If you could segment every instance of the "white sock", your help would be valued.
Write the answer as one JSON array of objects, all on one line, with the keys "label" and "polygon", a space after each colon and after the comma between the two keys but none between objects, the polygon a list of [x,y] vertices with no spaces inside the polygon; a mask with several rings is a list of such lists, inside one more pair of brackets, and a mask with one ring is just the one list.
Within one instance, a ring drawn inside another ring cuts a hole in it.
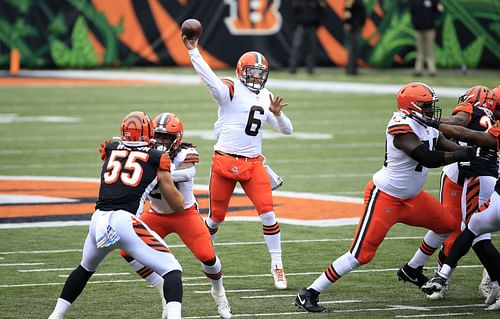
[{"label": "white sock", "polygon": [[170,301],[172,302],[168,302],[166,306],[167,310],[167,318],[170,319],[181,319],[181,303],[176,301]]},{"label": "white sock", "polygon": [[[272,211],[259,215],[263,225],[264,237],[269,252],[271,257],[271,264],[273,269],[277,267],[281,269],[283,268],[282,256],[281,243],[281,234],[279,226],[275,216],[275,213]],[[273,226],[277,232],[271,235],[266,235],[266,228],[272,227]]]},{"label": "white sock", "polygon": [[218,231],[217,231],[220,224],[220,223],[214,221],[209,217],[208,216],[205,220],[206,225],[211,229],[216,230],[215,233],[210,232],[211,238],[213,243],[216,240]]},{"label": "white sock", "polygon": [[449,234],[437,234],[432,231],[428,231],[424,237],[423,241],[421,243],[419,249],[415,253],[412,259],[408,263],[409,266],[416,269],[417,268],[424,265],[429,258],[436,249],[440,247]]},{"label": "white sock", "polygon": [[213,265],[209,266],[202,263],[202,267],[203,271],[214,287],[217,286],[222,286],[222,266],[219,258],[216,255],[216,261]]},{"label": "white sock", "polygon": [[64,299],[58,298],[57,302],[53,311],[53,314],[64,314],[68,311],[72,304]]}]

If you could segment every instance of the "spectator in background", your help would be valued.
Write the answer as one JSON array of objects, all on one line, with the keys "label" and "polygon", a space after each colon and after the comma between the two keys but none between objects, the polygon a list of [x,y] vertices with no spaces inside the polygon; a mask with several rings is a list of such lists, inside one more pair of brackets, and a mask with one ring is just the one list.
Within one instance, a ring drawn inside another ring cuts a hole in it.
[{"label": "spectator in background", "polygon": [[363,0],[346,0],[344,6],[345,13],[344,18],[344,32],[345,30],[348,49],[348,61],[346,73],[350,75],[358,75],[357,66],[357,61],[359,54],[359,46],[360,34],[366,19],[366,9]]},{"label": "spectator in background", "polygon": [[296,26],[293,37],[292,51],[289,60],[289,73],[295,73],[302,57],[305,57],[306,64],[308,73],[313,74],[315,66],[316,42],[316,30],[321,21],[322,15],[322,11],[326,4],[324,0],[292,0],[292,10],[295,17]]},{"label": "spectator in background", "polygon": [[435,27],[436,21],[439,15],[443,10],[443,6],[439,2],[439,0],[409,0],[409,5],[412,22],[415,32],[416,60],[415,58],[414,73],[415,76],[421,76],[424,66],[424,59],[427,65],[428,72],[430,76],[435,76],[437,71],[435,64],[434,50],[435,34]]}]

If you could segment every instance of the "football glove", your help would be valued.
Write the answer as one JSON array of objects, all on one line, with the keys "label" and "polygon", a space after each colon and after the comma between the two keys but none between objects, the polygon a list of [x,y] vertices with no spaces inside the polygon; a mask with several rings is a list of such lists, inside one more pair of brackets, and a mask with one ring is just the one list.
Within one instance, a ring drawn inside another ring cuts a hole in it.
[{"label": "football glove", "polygon": [[478,157],[478,148],[469,146],[467,147],[453,152],[453,159],[457,162],[467,162]]},{"label": "football glove", "polygon": [[113,141],[109,139],[108,139],[101,143],[100,146],[99,151],[101,160],[104,161],[106,158],[105,146]]}]

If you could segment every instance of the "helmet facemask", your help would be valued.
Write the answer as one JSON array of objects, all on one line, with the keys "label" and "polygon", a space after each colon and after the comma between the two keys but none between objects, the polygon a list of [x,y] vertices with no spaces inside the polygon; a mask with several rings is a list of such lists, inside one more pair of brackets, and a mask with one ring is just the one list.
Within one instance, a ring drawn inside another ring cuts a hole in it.
[{"label": "helmet facemask", "polygon": [[178,134],[174,134],[162,132],[155,131],[153,143],[155,149],[162,152],[170,152],[175,149],[177,148],[180,143],[179,139],[181,138]]},{"label": "helmet facemask", "polygon": [[436,120],[436,121],[440,121],[442,113],[442,108],[438,106],[436,106],[436,100],[428,102],[412,102],[412,105],[417,108],[421,110],[421,112],[424,116],[432,118]]},{"label": "helmet facemask", "polygon": [[250,90],[257,93],[264,88],[267,81],[268,75],[268,71],[264,65],[260,66],[248,65],[243,68],[242,73],[240,79]]}]

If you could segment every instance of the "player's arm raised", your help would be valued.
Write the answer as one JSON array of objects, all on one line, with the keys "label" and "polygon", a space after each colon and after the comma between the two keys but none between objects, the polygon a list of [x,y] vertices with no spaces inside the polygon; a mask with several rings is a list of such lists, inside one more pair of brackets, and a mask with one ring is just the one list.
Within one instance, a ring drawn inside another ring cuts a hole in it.
[{"label": "player's arm raised", "polygon": [[458,139],[462,141],[466,142],[482,147],[497,149],[498,138],[497,138],[500,134],[500,123],[498,120],[493,127],[492,127],[486,132],[471,130],[467,128],[459,126],[440,123],[438,129],[445,135],[449,137]]}]

